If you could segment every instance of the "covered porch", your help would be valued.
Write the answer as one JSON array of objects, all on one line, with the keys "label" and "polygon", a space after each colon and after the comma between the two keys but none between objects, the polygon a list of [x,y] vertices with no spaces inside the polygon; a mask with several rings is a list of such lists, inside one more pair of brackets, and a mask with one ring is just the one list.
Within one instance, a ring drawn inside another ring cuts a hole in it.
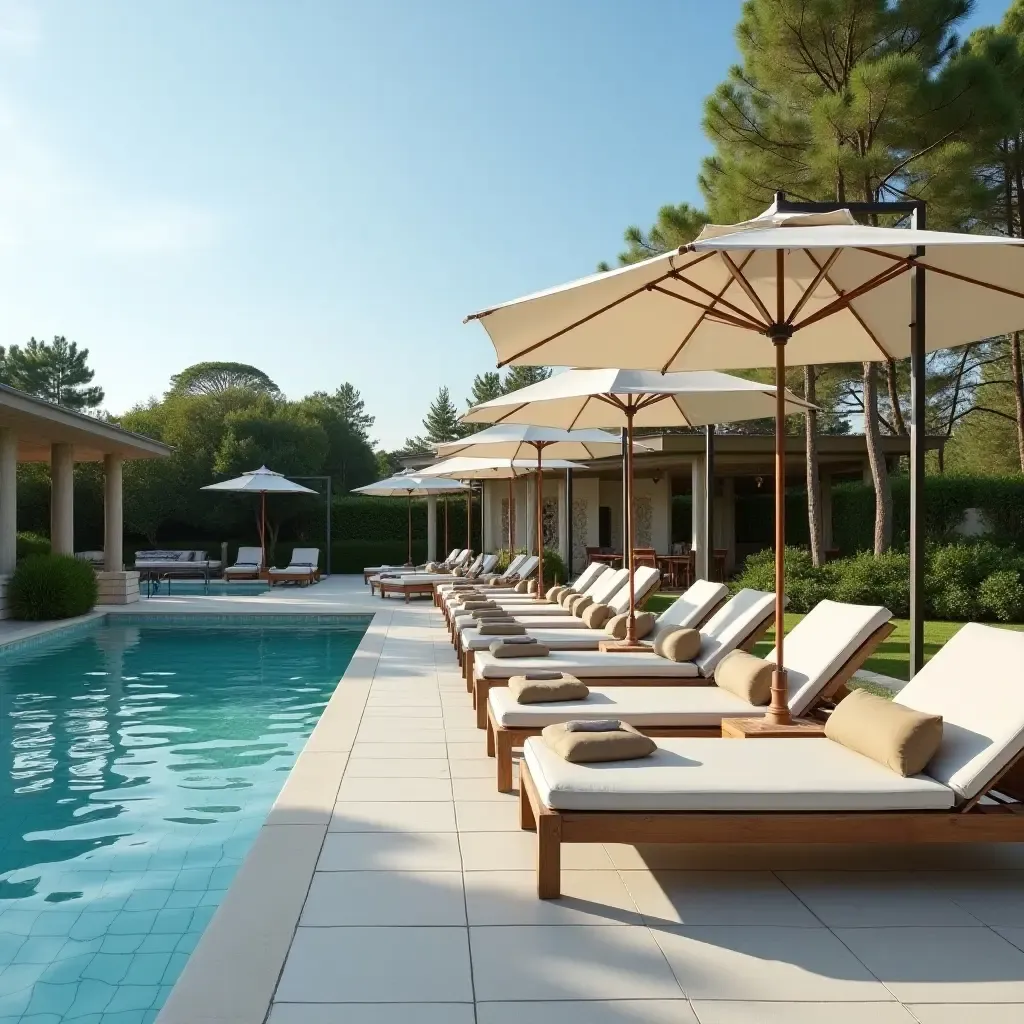
[{"label": "covered porch", "polygon": [[[697,576],[730,576],[748,555],[773,545],[774,439],[768,436],[722,434],[714,438],[710,542],[708,536],[705,436],[697,433],[656,435],[638,439],[651,450],[636,456],[636,548],[653,548],[658,555],[692,553]],[[586,566],[588,548],[622,553],[624,516],[621,459],[602,459],[589,463],[587,469],[574,472],[570,484],[564,476],[545,476],[543,492],[544,546],[557,548],[574,573]],[[485,482],[483,518],[485,551],[507,546],[510,507],[516,547],[535,549],[534,478],[515,480],[510,491],[507,480]],[[832,531],[832,489],[835,483],[856,480],[872,483],[864,435],[823,435],[818,440],[824,548],[835,552]],[[787,488],[802,490],[807,486],[804,437],[793,435],[787,441]],[[883,453],[892,471],[909,452],[909,438],[888,436],[882,438]],[[945,439],[931,436],[926,442],[929,450],[940,450]]]},{"label": "covered porch", "polygon": [[104,471],[104,548],[102,569],[98,573],[100,603],[127,603],[138,599],[138,573],[123,570],[123,522],[122,469],[125,459],[158,458],[170,454],[171,449],[164,444],[124,430],[102,420],[51,403],[0,384],[0,618],[6,617],[6,587],[17,560],[17,467],[19,463],[49,462],[51,481],[50,526],[51,550],[58,554],[74,555],[74,467],[77,462],[103,462]]}]

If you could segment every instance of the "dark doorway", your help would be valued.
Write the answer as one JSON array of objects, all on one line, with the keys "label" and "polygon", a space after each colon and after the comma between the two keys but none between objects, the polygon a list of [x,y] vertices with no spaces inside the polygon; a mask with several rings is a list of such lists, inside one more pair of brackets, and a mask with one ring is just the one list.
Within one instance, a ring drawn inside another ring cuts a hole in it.
[{"label": "dark doorway", "polygon": [[610,507],[606,506],[599,506],[599,521],[598,525],[599,529],[598,546],[604,549],[610,549],[612,544],[612,511]]}]

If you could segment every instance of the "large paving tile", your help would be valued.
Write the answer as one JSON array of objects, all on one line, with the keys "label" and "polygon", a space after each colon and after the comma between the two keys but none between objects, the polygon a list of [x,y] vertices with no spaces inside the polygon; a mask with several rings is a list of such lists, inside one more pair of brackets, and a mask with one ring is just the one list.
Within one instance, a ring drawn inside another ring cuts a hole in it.
[{"label": "large paving tile", "polygon": [[465,878],[467,911],[470,925],[588,925],[641,924],[642,920],[628,892],[615,870],[567,872],[562,884],[562,898],[555,900],[539,900],[536,895],[536,879],[534,871],[489,871],[467,872]]},{"label": "large paving tile", "polygon": [[[460,837],[464,871],[491,870],[534,870],[536,861],[536,834],[520,830],[515,832],[463,832]],[[607,869],[612,866],[603,846],[598,844],[565,844],[562,849],[562,870],[585,869]]]},{"label": "large paving tile", "polygon": [[428,779],[447,779],[451,776],[447,760],[439,758],[399,759],[394,760],[376,757],[351,758],[345,770],[345,779],[380,778]]},{"label": "large paving tile", "polygon": [[1024,873],[1017,871],[997,871],[993,872],[943,872],[935,876],[935,884],[947,896],[975,918],[990,926],[1015,926],[1024,920]]},{"label": "large paving tile", "polygon": [[903,1002],[1024,1002],[1024,952],[987,928],[878,928],[836,929],[836,934],[872,972]]},{"label": "large paving tile", "polygon": [[372,705],[368,704],[364,711],[362,718],[364,723],[382,721],[410,728],[416,728],[421,723],[428,724],[432,726],[442,722],[440,706],[403,706],[399,707],[391,706]]},{"label": "large paving tile", "polygon": [[444,742],[445,734],[439,719],[425,720],[422,724],[414,725],[396,723],[381,719],[371,719],[362,721],[356,734],[355,742],[388,743],[398,744],[430,742]]},{"label": "large paving tile", "polygon": [[338,802],[361,801],[370,802],[374,801],[389,802],[397,801],[412,802],[439,802],[453,799],[451,784],[448,779],[422,778],[348,777],[346,773],[338,792]]},{"label": "large paving tile", "polygon": [[466,928],[437,927],[298,928],[275,995],[280,1002],[467,1002],[473,999]]},{"label": "large paving tile", "polygon": [[503,832],[520,831],[517,802],[513,800],[493,800],[489,801],[456,801],[455,805],[459,832],[475,832],[480,831]]},{"label": "large paving tile", "polygon": [[473,744],[480,744],[486,741],[485,732],[481,729],[474,727],[448,727],[446,724],[446,740],[449,745],[466,743]]},{"label": "large paving tile", "polygon": [[358,741],[351,747],[351,759],[377,758],[382,759],[446,759],[448,755],[446,745],[443,741],[410,743],[394,742],[365,742]]},{"label": "large paving tile", "polygon": [[[783,1002],[731,1001],[711,1001],[693,1000],[692,1005],[700,1024],[827,1024],[914,1024],[914,1017],[898,1003]],[[965,1024],[959,1018],[957,1024]]]},{"label": "large paving tile", "polygon": [[1020,1024],[1024,1019],[1024,1003],[982,1004],[966,1004],[962,1003],[944,1004],[921,1004],[913,1003],[908,1008],[920,1024]]},{"label": "large paving tile", "polygon": [[833,934],[824,929],[754,926],[725,926],[717,927],[666,927],[653,930],[683,990],[691,1000],[700,999],[828,1001],[883,1001],[891,998],[885,989]]},{"label": "large paving tile", "polygon": [[927,875],[908,875],[901,872],[784,872],[777,875],[827,927],[850,927],[928,926],[935,927],[977,925],[979,921],[928,881]]},{"label": "large paving tile", "polygon": [[496,794],[496,763],[494,759],[484,756],[470,759],[453,759],[448,762],[452,779],[490,779],[494,788],[493,790]]},{"label": "large paving tile", "polygon": [[448,756],[452,759],[471,759],[486,756],[486,740],[484,732],[480,730],[478,742],[451,742],[447,743]]},{"label": "large paving tile", "polygon": [[326,825],[330,818],[349,755],[344,753],[303,751],[297,759],[269,813],[266,825]]},{"label": "large paving tile", "polygon": [[403,832],[356,833],[327,833],[317,866],[317,871],[460,871],[462,866],[459,838],[456,832],[429,833],[425,832],[408,833]]},{"label": "large paving tile", "polygon": [[274,1006],[267,1024],[358,1024],[475,1024],[474,1009],[471,1003],[366,1004],[287,1004],[279,1003]]},{"label": "large paving tile", "polygon": [[638,999],[630,1000],[479,1003],[477,1007],[477,1024],[523,1024],[528,1021],[532,1024],[700,1024],[686,1000],[682,998],[673,1000]]},{"label": "large paving tile", "polygon": [[689,925],[765,925],[807,927],[820,927],[820,921],[770,872],[727,872],[659,870],[655,871],[621,871],[622,879],[646,921],[651,924],[678,923]]},{"label": "large paving tile", "polygon": [[476,997],[479,1002],[513,1000],[527,993],[535,1000],[604,1000],[675,999],[682,993],[649,930],[643,927],[537,926],[471,927],[470,936]]},{"label": "large paving tile", "polygon": [[313,927],[421,925],[425,926],[466,925],[466,913],[461,872],[346,871],[342,872],[319,872],[314,876],[299,925]]},{"label": "large paving tile", "polygon": [[337,802],[328,830],[332,832],[451,832],[456,831],[454,804],[450,802],[393,802]]},{"label": "large paving tile", "polygon": [[497,789],[494,760],[488,758],[491,766],[490,776],[485,778],[457,778],[453,780],[452,789],[454,798],[458,801],[489,801],[506,802],[514,804],[518,802],[518,795],[500,793]]}]

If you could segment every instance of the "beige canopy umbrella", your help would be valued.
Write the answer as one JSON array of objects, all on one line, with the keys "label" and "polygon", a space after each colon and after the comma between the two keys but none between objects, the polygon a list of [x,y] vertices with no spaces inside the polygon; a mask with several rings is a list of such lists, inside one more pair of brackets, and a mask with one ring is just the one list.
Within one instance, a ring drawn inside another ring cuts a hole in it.
[{"label": "beige canopy umbrella", "polygon": [[[661,374],[655,371],[611,369],[572,369],[474,407],[463,418],[465,422],[525,423],[555,427],[625,426],[627,439],[626,474],[626,550],[632,554],[634,543],[634,486],[632,456],[633,427],[688,427],[770,417],[776,412],[776,390],[774,386],[713,371]],[[631,574],[629,582],[630,606],[627,633],[622,649],[636,648],[634,581]],[[785,413],[803,413],[808,404],[785,391]]]},{"label": "beige canopy umbrella", "polygon": [[535,454],[537,546],[538,565],[537,570],[538,594],[542,594],[544,588],[543,565],[543,521],[542,478],[544,457],[567,459],[594,459],[617,454],[623,449],[620,439],[602,430],[569,430],[513,424],[501,424],[470,435],[462,439],[437,445],[438,456],[454,456],[459,455],[517,460]]},{"label": "beige canopy umbrella", "polygon": [[442,495],[472,490],[455,480],[416,473],[403,473],[353,489],[354,493],[384,497],[403,496],[407,498],[408,563],[412,564],[412,524],[411,505],[413,496]]},{"label": "beige canopy umbrella", "polygon": [[[777,662],[768,721],[788,723],[782,621],[784,574],[784,373],[787,360],[799,364],[899,359],[911,355],[915,374],[914,404],[923,410],[923,352],[964,344],[1024,328],[1024,241],[1011,238],[860,225],[848,209],[794,213],[780,193],[774,206],[757,219],[734,225],[707,227],[694,242],[643,262],[584,279],[473,314],[492,338],[500,366],[512,363],[599,367],[613,365],[661,371],[775,366],[777,383],[776,502]],[[917,445],[912,460],[912,478],[921,477],[923,445]],[[919,538],[912,534],[911,560],[917,564]],[[898,204],[901,211],[914,208],[915,225],[921,225],[916,204]],[[917,571],[912,568],[912,605]],[[926,292],[925,273],[935,282]],[[883,212],[881,203],[869,212]]]},{"label": "beige canopy umbrella", "polygon": [[[508,549],[510,556],[514,549],[515,524],[513,482],[518,478],[533,474],[536,468],[532,461],[494,458],[455,457],[426,468],[429,475],[466,480],[508,479]],[[549,472],[587,468],[580,464],[565,460],[555,459],[544,462],[543,469]]]}]

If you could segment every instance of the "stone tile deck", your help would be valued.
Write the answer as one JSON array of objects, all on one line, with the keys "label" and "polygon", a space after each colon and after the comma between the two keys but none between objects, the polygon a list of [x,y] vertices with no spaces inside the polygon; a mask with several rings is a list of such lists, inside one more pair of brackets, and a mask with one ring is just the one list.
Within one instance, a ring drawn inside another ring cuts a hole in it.
[{"label": "stone tile deck", "polygon": [[1007,1024],[1024,1020],[1024,849],[786,848],[571,846],[564,849],[563,899],[540,903],[533,891],[533,836],[517,829],[516,798],[499,794],[440,615],[429,602],[370,601],[358,581],[334,581],[294,600],[324,610],[378,611],[378,617],[297,764],[239,880],[196,951],[159,1024],[454,1024],[789,1024],[901,1024]]}]

